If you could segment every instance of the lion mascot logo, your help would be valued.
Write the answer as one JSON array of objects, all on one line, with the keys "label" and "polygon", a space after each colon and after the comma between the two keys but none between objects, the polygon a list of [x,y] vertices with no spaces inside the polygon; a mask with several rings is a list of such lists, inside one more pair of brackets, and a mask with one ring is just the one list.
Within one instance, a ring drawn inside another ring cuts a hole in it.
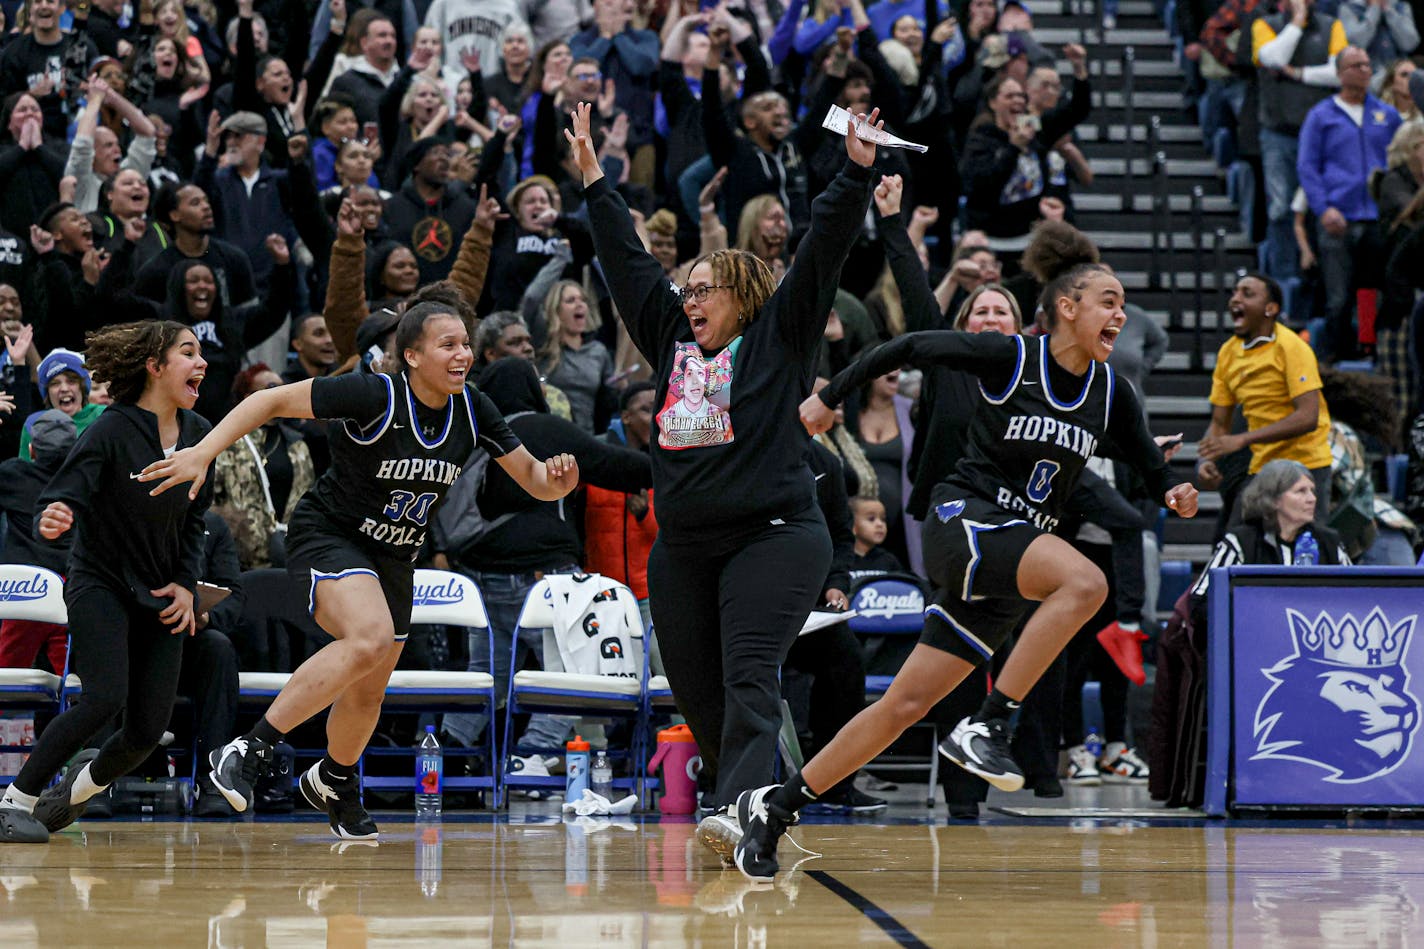
[{"label": "lion mascot logo", "polygon": [[1420,703],[1410,691],[1404,660],[1417,616],[1410,616],[1393,624],[1377,606],[1362,622],[1350,614],[1335,619],[1322,612],[1313,622],[1296,610],[1286,610],[1295,652],[1262,673],[1273,683],[1257,709],[1254,725],[1257,750],[1252,760],[1273,758],[1305,762],[1329,772],[1324,780],[1340,784],[1365,782],[1389,773],[1407,759],[1420,718]]}]

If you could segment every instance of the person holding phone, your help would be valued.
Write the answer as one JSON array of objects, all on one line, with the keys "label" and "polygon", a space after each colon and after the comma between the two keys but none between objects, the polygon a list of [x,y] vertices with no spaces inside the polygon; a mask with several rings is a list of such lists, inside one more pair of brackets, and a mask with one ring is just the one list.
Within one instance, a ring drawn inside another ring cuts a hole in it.
[{"label": "person holding phone", "polygon": [[[142,762],[157,745],[169,723],[178,686],[185,638],[197,630],[194,591],[201,568],[204,543],[204,514],[211,500],[211,488],[154,497],[137,478],[146,465],[199,442],[211,425],[192,410],[208,368],[193,330],[179,322],[155,320],[110,326],[88,336],[87,365],[94,378],[108,383],[113,403],[88,429],[38,498],[37,534],[51,543],[74,531],[65,590],[74,670],[83,681],[84,697],[46,727],[23,769],[0,801],[0,842],[41,843],[82,815],[87,801]],[[73,761],[60,784],[45,790],[56,771],[123,710],[124,724],[97,750]]]},{"label": "person holding phone", "polygon": [[[980,121],[968,133],[959,166],[965,198],[966,227],[985,231],[992,240],[1025,239],[1035,222],[1047,215],[1040,205],[1051,176],[1048,157],[1056,144],[1088,117],[1091,107],[1091,85],[1088,78],[1086,51],[1076,43],[1064,46],[1064,54],[1071,64],[1074,78],[1070,97],[1040,117],[1029,113],[1027,95],[1021,81],[1002,70],[984,87],[989,121]],[[1024,242],[1000,246],[994,249],[1022,249]]]}]

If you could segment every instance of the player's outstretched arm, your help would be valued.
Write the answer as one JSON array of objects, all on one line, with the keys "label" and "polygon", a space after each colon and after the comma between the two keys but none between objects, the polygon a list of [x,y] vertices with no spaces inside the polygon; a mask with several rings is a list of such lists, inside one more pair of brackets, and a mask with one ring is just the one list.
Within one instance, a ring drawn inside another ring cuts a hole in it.
[{"label": "player's outstretched arm", "polygon": [[196,499],[212,463],[220,453],[239,439],[275,418],[314,419],[311,398],[312,380],[308,379],[255,393],[237,404],[229,414],[196,445],[177,451],[173,455],[145,467],[137,479],[142,482],[161,481],[150,493],[156,496],[179,484],[191,482],[190,498]]},{"label": "player's outstretched arm", "polygon": [[567,495],[578,485],[579,471],[577,462],[573,455],[566,453],[557,454],[544,461],[538,461],[523,445],[513,451],[494,459],[517,484],[530,495],[542,501],[555,501]]}]

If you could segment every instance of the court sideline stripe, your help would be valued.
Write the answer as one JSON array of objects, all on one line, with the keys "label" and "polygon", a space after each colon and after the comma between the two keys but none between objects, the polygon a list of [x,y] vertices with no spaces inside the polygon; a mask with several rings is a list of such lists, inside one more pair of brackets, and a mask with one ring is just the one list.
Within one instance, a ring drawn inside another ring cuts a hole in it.
[{"label": "court sideline stripe", "polygon": [[905,949],[930,949],[929,945],[921,940],[889,913],[849,886],[823,871],[809,870],[807,875],[846,901],[877,925],[892,939]]}]

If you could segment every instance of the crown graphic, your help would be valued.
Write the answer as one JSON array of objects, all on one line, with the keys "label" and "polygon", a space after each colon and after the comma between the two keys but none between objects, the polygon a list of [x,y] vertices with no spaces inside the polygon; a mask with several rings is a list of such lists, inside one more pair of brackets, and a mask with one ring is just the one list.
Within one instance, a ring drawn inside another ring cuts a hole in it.
[{"label": "crown graphic", "polygon": [[1392,625],[1379,608],[1375,607],[1362,622],[1351,613],[1335,619],[1322,612],[1312,622],[1304,615],[1292,609],[1286,610],[1291,630],[1300,658],[1332,665],[1362,668],[1381,668],[1400,665],[1418,616],[1412,615]]}]

